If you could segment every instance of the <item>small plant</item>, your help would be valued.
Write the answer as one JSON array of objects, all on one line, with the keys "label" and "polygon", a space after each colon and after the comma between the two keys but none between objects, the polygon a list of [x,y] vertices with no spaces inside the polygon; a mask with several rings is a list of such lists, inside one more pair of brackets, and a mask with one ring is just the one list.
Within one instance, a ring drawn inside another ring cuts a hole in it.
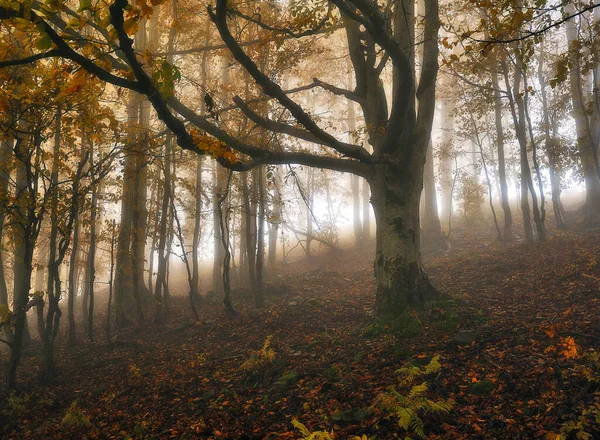
[{"label": "small plant", "polygon": [[294,418],[292,421],[292,425],[302,434],[302,440],[334,440],[335,436],[334,432],[332,430],[329,434],[327,431],[316,431],[312,432],[303,424],[298,420]]},{"label": "small plant", "polygon": [[566,440],[570,438],[575,438],[579,440],[593,440],[594,438],[598,438],[597,435],[600,431],[600,401],[590,406],[583,409],[577,419],[566,422],[561,426],[560,433],[555,436],[555,440]]},{"label": "small plant", "polygon": [[19,395],[13,390],[7,400],[8,413],[12,416],[23,416],[26,412],[26,405],[30,400],[30,396],[27,394],[23,395]]},{"label": "small plant", "polygon": [[91,424],[88,416],[79,408],[77,400],[75,400],[70,406],[67,411],[61,423],[62,428],[67,430],[83,428],[91,426]]},{"label": "small plant", "polygon": [[445,400],[441,399],[435,401],[430,399],[426,395],[428,387],[426,382],[413,386],[414,381],[419,377],[437,373],[440,369],[439,356],[434,356],[428,364],[422,368],[412,365],[400,368],[396,373],[400,375],[401,379],[400,385],[408,389],[405,394],[400,394],[393,385],[387,392],[378,395],[373,406],[386,414],[387,418],[396,418],[400,427],[406,431],[412,431],[418,438],[426,438],[424,422],[420,419],[422,414],[437,413],[449,413],[454,403],[452,399]]},{"label": "small plant", "polygon": [[240,367],[240,369],[249,373],[254,374],[262,372],[272,364],[275,358],[276,353],[274,349],[271,347],[272,335],[268,335],[261,349],[257,351],[251,351],[248,358]]}]

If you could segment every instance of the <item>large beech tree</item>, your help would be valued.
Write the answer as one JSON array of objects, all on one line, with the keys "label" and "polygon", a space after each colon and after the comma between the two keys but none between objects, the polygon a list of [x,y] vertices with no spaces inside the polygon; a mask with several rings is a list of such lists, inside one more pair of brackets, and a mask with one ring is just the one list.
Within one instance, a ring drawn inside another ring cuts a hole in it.
[{"label": "large beech tree", "polygon": [[[287,123],[264,116],[240,98],[235,98],[235,104],[251,121],[265,129],[323,146],[318,154],[289,149],[282,151],[253,145],[228,132],[207,115],[197,113],[178,99],[171,85],[165,86],[168,70],[176,68],[162,61],[150,66],[147,55],[136,53],[133,40],[137,27],[136,22],[151,14],[152,9],[160,0],[130,2],[122,0],[105,3],[86,2],[76,13],[65,1],[28,1],[19,3],[3,0],[0,5],[1,26],[25,26],[28,21],[39,34],[38,53],[26,59],[0,62],[0,66],[30,62],[49,57],[60,57],[72,60],[100,79],[115,86],[129,89],[146,97],[164,124],[174,135],[180,147],[201,154],[211,154],[225,167],[239,172],[264,164],[296,164],[351,173],[365,178],[369,182],[377,225],[375,273],[377,281],[376,308],[377,314],[394,313],[410,304],[423,302],[437,295],[422,267],[420,249],[419,201],[423,184],[423,172],[434,112],[435,86],[438,69],[438,0],[424,0],[425,10],[420,79],[415,79],[415,0],[395,0],[384,7],[371,0],[337,0],[314,2],[304,13],[313,15],[296,28],[292,25],[279,28],[237,11],[234,2],[219,0],[208,8],[209,15],[226,47],[235,61],[244,68],[264,93],[264,99],[274,100],[293,122]],[[260,25],[274,38],[309,38],[325,29],[343,28],[357,88],[350,90],[315,79],[312,86],[356,102],[362,111],[372,153],[362,146],[344,142],[326,130],[270,77],[263,73],[245,49],[247,43],[234,38],[233,22],[250,20]],[[393,87],[390,103],[386,97],[382,75],[390,66],[393,71]],[[93,38],[83,38],[81,27],[93,27]],[[163,75],[151,75],[157,71]]]}]

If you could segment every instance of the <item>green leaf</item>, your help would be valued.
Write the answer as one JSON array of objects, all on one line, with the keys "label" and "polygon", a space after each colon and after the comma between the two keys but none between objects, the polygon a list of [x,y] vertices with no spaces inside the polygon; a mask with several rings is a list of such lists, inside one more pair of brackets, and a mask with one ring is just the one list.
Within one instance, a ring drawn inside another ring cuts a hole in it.
[{"label": "green leaf", "polygon": [[35,46],[37,50],[44,51],[49,50],[52,44],[52,41],[49,36],[46,34],[36,42]]}]

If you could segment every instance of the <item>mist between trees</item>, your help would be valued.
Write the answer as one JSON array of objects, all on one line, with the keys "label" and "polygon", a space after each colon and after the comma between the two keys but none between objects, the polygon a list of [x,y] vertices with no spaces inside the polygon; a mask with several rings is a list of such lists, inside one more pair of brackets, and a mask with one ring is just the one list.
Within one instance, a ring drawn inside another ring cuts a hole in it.
[{"label": "mist between trees", "polygon": [[122,330],[151,322],[162,325],[176,318],[170,312],[173,296],[187,296],[189,316],[202,321],[204,302],[218,300],[231,320],[239,315],[240,290],[247,292],[255,309],[269,307],[269,276],[287,265],[357,246],[374,262],[372,309],[377,318],[396,316],[449,295],[431,282],[423,266],[422,255],[441,255],[452,248],[455,229],[493,228],[495,238],[502,243],[545,242],[558,231],[594,229],[600,223],[600,115],[598,43],[600,12],[590,1],[378,1],[365,0],[232,2],[59,0],[21,1],[0,0],[0,228],[0,308],[8,389],[15,389],[24,348],[39,347],[42,379],[56,378],[56,350],[59,339],[72,346],[85,340],[114,340]]}]

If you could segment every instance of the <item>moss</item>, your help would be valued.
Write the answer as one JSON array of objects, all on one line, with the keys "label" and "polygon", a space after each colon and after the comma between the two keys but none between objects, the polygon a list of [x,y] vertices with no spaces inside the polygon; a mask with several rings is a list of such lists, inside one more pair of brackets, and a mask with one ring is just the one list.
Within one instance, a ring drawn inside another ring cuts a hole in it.
[{"label": "moss", "polygon": [[394,230],[398,235],[399,237],[403,238],[407,238],[407,236],[404,230],[404,222],[402,218],[401,217],[397,217],[392,220],[391,224]]},{"label": "moss", "polygon": [[396,190],[386,187],[385,192],[385,203],[395,205],[393,206],[405,207],[407,203],[406,198],[402,196],[400,192]]}]

